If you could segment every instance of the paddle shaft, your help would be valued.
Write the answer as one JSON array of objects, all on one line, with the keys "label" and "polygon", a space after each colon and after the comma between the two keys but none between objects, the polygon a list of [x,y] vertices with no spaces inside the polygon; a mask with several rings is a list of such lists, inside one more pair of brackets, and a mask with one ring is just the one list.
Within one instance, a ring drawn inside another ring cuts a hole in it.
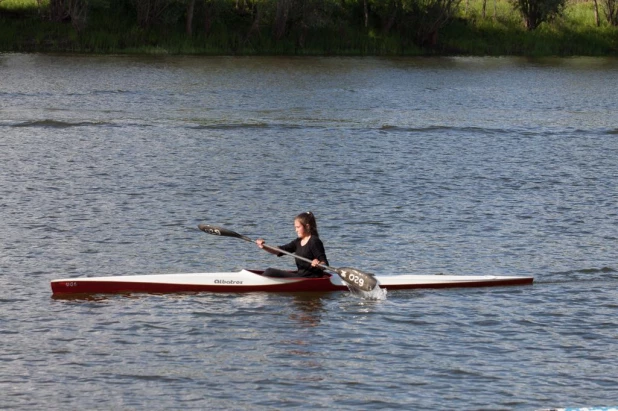
[{"label": "paddle shaft", "polygon": [[[307,262],[313,264],[313,261],[304,257],[298,255],[281,249],[277,247],[268,245],[264,243],[261,245],[265,248],[267,248],[279,253],[294,257],[299,260]],[[324,270],[334,272],[338,272],[334,268],[321,264],[317,264],[316,266]],[[254,240],[246,236],[237,233],[235,234],[239,234],[233,236],[248,242],[254,242]],[[220,235],[225,235],[223,234],[217,234]]]},{"label": "paddle shaft", "polygon": [[[281,249],[277,247],[271,246],[264,243],[261,245],[266,248],[268,248],[278,253],[279,253],[291,256],[299,260],[307,262],[313,265],[313,261],[304,257],[295,254]],[[332,268],[328,266],[321,264],[316,264],[316,267],[318,267],[324,270],[337,272]]]}]

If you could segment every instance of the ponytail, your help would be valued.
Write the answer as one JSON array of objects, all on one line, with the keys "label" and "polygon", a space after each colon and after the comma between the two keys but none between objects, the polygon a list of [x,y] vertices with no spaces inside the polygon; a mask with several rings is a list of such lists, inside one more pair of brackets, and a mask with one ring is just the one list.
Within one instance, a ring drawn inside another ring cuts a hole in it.
[{"label": "ponytail", "polygon": [[309,212],[304,212],[296,216],[295,220],[297,220],[308,230],[310,234],[319,237],[316,220],[312,212],[308,211]]}]

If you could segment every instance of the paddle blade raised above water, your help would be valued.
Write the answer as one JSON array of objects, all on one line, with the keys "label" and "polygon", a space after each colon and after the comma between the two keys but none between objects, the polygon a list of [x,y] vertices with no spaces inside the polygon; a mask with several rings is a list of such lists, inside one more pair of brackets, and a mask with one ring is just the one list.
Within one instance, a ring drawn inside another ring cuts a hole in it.
[{"label": "paddle blade raised above water", "polygon": [[250,242],[254,241],[249,238],[236,232],[220,227],[204,224],[199,224],[198,227],[203,232],[214,235],[232,237],[239,238]]}]

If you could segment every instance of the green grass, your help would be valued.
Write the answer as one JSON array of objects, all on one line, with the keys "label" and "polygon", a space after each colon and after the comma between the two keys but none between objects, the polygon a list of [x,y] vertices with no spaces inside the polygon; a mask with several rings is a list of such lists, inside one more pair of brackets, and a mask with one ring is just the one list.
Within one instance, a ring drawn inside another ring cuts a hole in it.
[{"label": "green grass", "polygon": [[592,2],[572,2],[567,5],[563,16],[550,23],[544,23],[534,31],[529,32],[525,30],[521,18],[507,1],[498,1],[495,16],[493,2],[488,2],[485,19],[482,15],[482,1],[472,0],[466,12],[464,2],[458,19],[441,31],[441,48],[446,53],[459,53],[475,55],[516,55],[539,56],[559,56],[582,55],[594,56],[618,54],[618,28],[609,26],[601,12],[601,25],[597,28]]}]

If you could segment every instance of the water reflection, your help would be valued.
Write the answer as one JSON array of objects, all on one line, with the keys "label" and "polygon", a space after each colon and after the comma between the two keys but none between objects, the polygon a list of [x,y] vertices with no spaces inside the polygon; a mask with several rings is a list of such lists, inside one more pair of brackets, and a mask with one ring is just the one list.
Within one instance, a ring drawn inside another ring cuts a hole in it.
[{"label": "water reflection", "polygon": [[293,334],[295,338],[282,340],[278,345],[285,347],[280,353],[288,363],[293,365],[293,377],[295,381],[306,382],[316,382],[324,380],[323,352],[316,345],[316,333],[324,315],[328,315],[325,305],[325,300],[330,293],[301,293],[289,295],[291,299],[289,307],[291,311],[287,317],[298,327]]},{"label": "water reflection", "polygon": [[64,301],[73,301],[80,302],[78,301],[91,302],[100,302],[112,300],[120,298],[131,299],[149,298],[153,296],[166,297],[170,297],[175,299],[182,298],[186,296],[192,296],[199,293],[193,292],[158,293],[128,292],[118,292],[113,294],[90,294],[86,293],[82,294],[52,294],[51,297],[53,300]]},{"label": "water reflection", "polygon": [[113,295],[97,294],[52,294],[51,297],[52,299],[57,301],[78,302],[103,302],[110,301],[111,297],[118,298],[118,296],[136,298],[136,297],[129,294],[117,294]]},{"label": "water reflection", "polygon": [[314,293],[293,294],[293,307],[297,308],[298,312],[292,312],[289,316],[289,318],[298,322],[303,327],[314,327],[320,324],[321,318],[325,310],[323,299],[326,293],[322,293],[318,294]]}]

